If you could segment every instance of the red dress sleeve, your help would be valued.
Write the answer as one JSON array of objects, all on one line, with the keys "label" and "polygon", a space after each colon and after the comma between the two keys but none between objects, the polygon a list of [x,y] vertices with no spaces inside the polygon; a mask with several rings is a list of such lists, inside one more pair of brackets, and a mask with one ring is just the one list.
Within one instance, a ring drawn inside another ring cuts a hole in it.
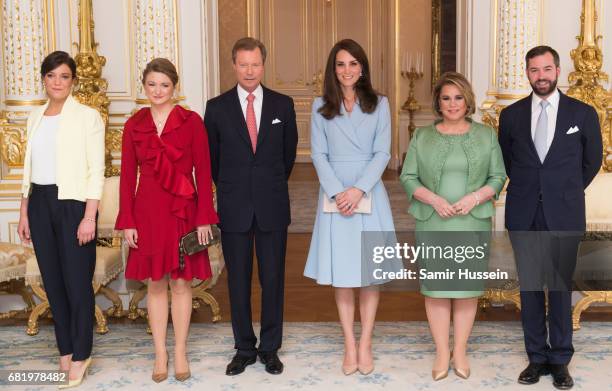
[{"label": "red dress sleeve", "polygon": [[135,200],[135,196],[138,166],[132,136],[132,122],[128,120],[125,125],[122,140],[121,168],[120,179],[120,203],[118,216],[115,225],[115,229],[119,230],[131,228],[136,229],[136,224],[133,213],[133,209]]},{"label": "red dress sleeve", "polygon": [[207,132],[201,119],[195,112],[190,119],[191,125],[194,131],[192,149],[193,162],[195,170],[195,177],[198,195],[197,200],[197,208],[195,222],[196,226],[212,224],[217,224],[219,220],[213,204],[212,182],[211,171],[210,156]]}]

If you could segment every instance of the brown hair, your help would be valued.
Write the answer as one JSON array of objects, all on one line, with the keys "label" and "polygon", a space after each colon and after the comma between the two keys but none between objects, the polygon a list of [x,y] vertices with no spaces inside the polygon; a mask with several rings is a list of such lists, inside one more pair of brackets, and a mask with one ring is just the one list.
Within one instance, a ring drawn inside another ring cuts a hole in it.
[{"label": "brown hair", "polygon": [[554,63],[557,68],[561,67],[560,66],[560,58],[558,52],[550,46],[540,45],[542,46],[537,46],[532,48],[526,53],[525,58],[525,65],[526,69],[528,68],[529,60],[535,57],[549,53],[553,56]]},{"label": "brown hair", "polygon": [[71,72],[73,79],[77,77],[76,70],[77,72],[77,68],[75,60],[67,53],[63,51],[54,51],[45,57],[41,65],[41,69],[40,72],[43,79],[46,74],[52,71],[63,64],[67,65]]},{"label": "brown hair", "polygon": [[323,86],[323,98],[324,104],[318,111],[325,118],[329,120],[340,114],[343,95],[340,83],[337,78],[335,70],[337,53],[341,50],[345,50],[355,58],[362,67],[362,74],[355,85],[355,90],[361,109],[365,113],[371,113],[376,109],[378,102],[378,94],[373,88],[371,83],[369,63],[365,52],[361,46],[355,41],[351,39],[343,39],[335,44],[331,50],[327,61]]},{"label": "brown hair", "polygon": [[440,109],[440,97],[443,86],[452,85],[458,88],[460,92],[464,97],[467,108],[465,116],[468,117],[475,113],[476,99],[471,84],[462,74],[455,72],[447,72],[442,74],[436,84],[433,91],[433,107],[434,111],[438,116],[442,116],[442,113]]},{"label": "brown hair", "polygon": [[143,71],[142,78],[142,82],[144,85],[147,75],[152,72],[156,72],[161,73],[167,76],[172,82],[175,87],[179,81],[179,77],[176,68],[172,62],[165,58],[155,58],[148,63]]},{"label": "brown hair", "polygon": [[236,57],[238,51],[243,50],[252,51],[259,47],[261,54],[262,58],[262,62],[265,63],[266,58],[267,54],[266,49],[263,43],[257,39],[250,37],[245,37],[236,41],[232,49],[232,62],[235,63]]}]

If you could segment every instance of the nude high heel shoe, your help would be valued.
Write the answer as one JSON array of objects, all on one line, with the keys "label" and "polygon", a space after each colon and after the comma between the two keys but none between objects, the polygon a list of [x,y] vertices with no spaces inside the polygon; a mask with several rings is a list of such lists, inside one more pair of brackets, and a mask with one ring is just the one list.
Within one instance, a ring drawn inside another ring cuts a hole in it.
[{"label": "nude high heel shoe", "polygon": [[450,361],[452,358],[452,350],[451,352],[448,365],[447,364],[446,369],[440,370],[432,369],[432,378],[434,381],[438,381],[443,379],[447,377],[449,372]]},{"label": "nude high heel shoe", "polygon": [[459,377],[463,379],[468,379],[470,376],[471,372],[469,367],[467,368],[459,368],[454,365],[454,360],[451,354],[451,358],[453,365],[453,370],[455,374]]},{"label": "nude high heel shoe", "polygon": [[88,372],[88,369],[90,365],[92,360],[91,357],[90,357],[85,360],[83,374],[77,379],[73,380],[69,380],[68,384],[59,385],[58,388],[60,389],[64,389],[76,387],[81,385],[83,381],[86,377]]},{"label": "nude high heel shoe", "polygon": [[166,380],[168,377],[168,369],[169,355],[167,354],[166,370],[163,372],[157,373],[153,372],[152,375],[152,380],[157,383],[159,383]]},{"label": "nude high heel shoe", "polygon": [[[354,374],[358,369],[358,364],[356,363],[354,364],[344,365],[343,363],[342,367],[342,371],[345,376],[348,376]],[[356,345],[356,349],[357,351],[357,347]]]},{"label": "nude high heel shoe", "polygon": [[358,369],[361,375],[366,376],[370,374],[374,371],[374,364],[373,359],[372,357],[372,362],[366,365],[364,365],[358,364]]}]

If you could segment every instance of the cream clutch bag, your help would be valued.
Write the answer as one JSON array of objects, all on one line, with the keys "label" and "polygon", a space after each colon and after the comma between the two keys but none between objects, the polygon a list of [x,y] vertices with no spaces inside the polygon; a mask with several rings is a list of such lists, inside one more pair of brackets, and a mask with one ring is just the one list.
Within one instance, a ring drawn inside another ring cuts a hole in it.
[{"label": "cream clutch bag", "polygon": [[[358,204],[353,213],[358,213],[369,214],[371,213],[372,203],[372,197],[371,193],[366,193],[361,199]],[[340,213],[339,209],[338,209],[335,201],[330,199],[326,194],[324,194],[323,205],[323,213]]]}]

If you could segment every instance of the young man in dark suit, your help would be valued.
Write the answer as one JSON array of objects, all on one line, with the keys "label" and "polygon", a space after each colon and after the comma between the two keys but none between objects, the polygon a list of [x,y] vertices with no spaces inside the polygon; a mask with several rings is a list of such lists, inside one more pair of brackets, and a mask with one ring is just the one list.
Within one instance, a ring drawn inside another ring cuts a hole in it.
[{"label": "young man in dark suit", "polygon": [[[237,352],[227,367],[226,375],[236,375],[243,372],[247,366],[254,363],[258,354],[268,373],[281,374],[284,367],[277,354],[282,342],[284,279],[287,228],[290,223],[290,208],[287,182],[295,161],[298,137],[293,99],[261,86],[267,50],[260,41],[248,37],[236,41],[232,51],[233,66],[237,80],[237,86],[207,102],[204,120],[209,139],[212,175],[217,188],[218,211],[222,236],[222,246],[227,270],[233,332]],[[256,347],[257,339],[252,328],[251,299],[251,286],[254,246],[257,257],[262,299],[260,344]]]},{"label": "young man in dark suit", "polygon": [[[500,115],[499,138],[509,182],[506,201],[505,222],[511,238],[521,286],[521,316],[529,364],[517,380],[522,384],[535,384],[542,375],[553,374],[553,386],[559,389],[570,389],[574,384],[567,367],[573,355],[571,305],[572,280],[580,238],[586,227],[584,189],[590,184],[600,168],[602,159],[602,141],[598,116],[591,106],[563,94],[556,87],[560,72],[558,52],[547,46],[537,46],[526,54],[526,73],[533,90],[531,95],[505,108]],[[548,291],[548,331],[546,325],[546,312],[544,284]]]}]

